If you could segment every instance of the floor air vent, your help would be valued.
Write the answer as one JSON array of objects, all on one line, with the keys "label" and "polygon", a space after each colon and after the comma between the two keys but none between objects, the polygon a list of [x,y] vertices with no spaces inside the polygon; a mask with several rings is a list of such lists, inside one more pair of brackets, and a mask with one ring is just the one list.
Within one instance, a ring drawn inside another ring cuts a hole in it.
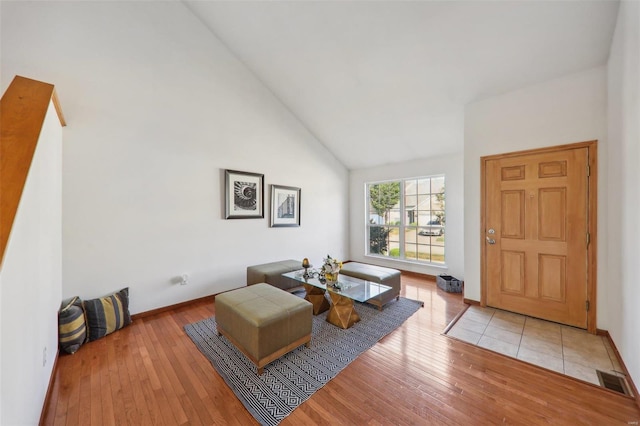
[{"label": "floor air vent", "polygon": [[625,395],[631,396],[625,381],[624,377],[620,377],[615,375],[598,370],[596,370],[601,386],[614,391],[621,393]]}]

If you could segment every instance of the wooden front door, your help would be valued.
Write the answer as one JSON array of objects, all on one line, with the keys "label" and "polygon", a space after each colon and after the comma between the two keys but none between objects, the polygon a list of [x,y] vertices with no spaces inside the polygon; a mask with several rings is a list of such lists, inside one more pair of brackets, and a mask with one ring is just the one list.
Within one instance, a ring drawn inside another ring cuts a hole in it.
[{"label": "wooden front door", "polygon": [[595,144],[584,143],[548,149],[483,158],[484,187],[483,209],[484,213],[483,236],[483,304],[494,307],[587,329],[589,302],[592,291],[589,287],[590,192],[590,148],[595,152]]}]

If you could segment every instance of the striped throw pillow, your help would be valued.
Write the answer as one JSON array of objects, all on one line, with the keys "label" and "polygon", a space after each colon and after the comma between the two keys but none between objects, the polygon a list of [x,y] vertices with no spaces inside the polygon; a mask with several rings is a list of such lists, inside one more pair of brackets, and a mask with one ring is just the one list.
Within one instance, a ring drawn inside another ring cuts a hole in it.
[{"label": "striped throw pillow", "polygon": [[130,324],[131,320],[129,310],[128,287],[117,292],[105,297],[84,301],[84,306],[88,331],[88,341],[93,341],[103,337]]},{"label": "striped throw pillow", "polygon": [[59,344],[61,349],[70,354],[75,353],[86,340],[86,326],[84,314],[82,307],[82,301],[77,297],[73,297],[62,302],[58,315],[59,327]]}]

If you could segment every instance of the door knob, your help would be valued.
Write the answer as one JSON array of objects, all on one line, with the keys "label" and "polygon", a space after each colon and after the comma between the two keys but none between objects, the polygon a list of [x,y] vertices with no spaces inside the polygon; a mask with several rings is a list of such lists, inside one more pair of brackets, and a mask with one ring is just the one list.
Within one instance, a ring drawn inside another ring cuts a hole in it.
[{"label": "door knob", "polygon": [[486,239],[486,240],[488,244],[492,244],[492,245],[496,243],[496,240],[487,236]]}]

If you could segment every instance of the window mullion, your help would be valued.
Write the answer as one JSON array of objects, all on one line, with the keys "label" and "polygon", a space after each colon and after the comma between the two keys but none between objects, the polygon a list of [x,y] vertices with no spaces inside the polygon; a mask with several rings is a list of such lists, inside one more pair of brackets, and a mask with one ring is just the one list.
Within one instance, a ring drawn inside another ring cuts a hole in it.
[{"label": "window mullion", "polygon": [[404,180],[399,180],[400,190],[400,219],[399,232],[400,258],[405,260],[405,222],[406,216],[405,207],[405,195]]}]

